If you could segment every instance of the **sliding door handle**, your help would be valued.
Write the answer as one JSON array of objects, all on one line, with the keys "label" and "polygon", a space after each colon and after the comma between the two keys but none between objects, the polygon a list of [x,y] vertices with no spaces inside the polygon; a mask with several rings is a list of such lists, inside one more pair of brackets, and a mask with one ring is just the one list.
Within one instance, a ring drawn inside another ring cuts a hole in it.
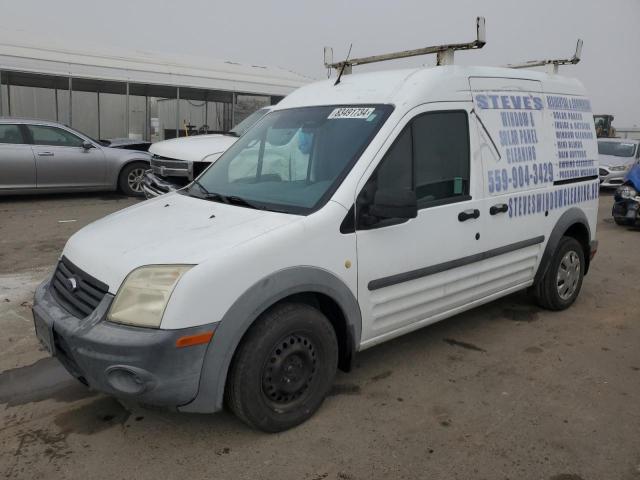
[{"label": "sliding door handle", "polygon": [[481,212],[477,209],[470,209],[460,212],[458,215],[458,221],[463,222],[470,219],[475,219],[479,218]]},{"label": "sliding door handle", "polygon": [[509,209],[508,205],[503,203],[502,204],[498,204],[491,206],[489,211],[490,215],[495,215],[499,213],[506,213]]},{"label": "sliding door handle", "polygon": [[54,156],[54,153],[49,151],[45,151],[43,152],[38,152],[37,155],[40,156]]}]

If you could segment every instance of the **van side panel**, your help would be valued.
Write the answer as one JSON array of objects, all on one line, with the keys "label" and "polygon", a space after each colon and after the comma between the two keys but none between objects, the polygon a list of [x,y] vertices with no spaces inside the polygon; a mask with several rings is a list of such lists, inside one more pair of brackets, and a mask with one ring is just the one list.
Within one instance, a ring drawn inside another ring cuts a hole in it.
[{"label": "van side panel", "polygon": [[[481,124],[480,133],[485,185],[485,224],[483,229],[491,244],[499,245],[525,241],[543,235],[543,243],[506,254],[500,259],[507,264],[515,283],[526,277],[531,284],[544,256],[553,255],[553,245],[548,244],[550,237],[562,236],[566,229],[559,233],[571,216],[581,223],[586,223],[591,240],[595,239],[599,184],[597,177],[597,145],[589,100],[578,90],[569,94],[546,94],[543,82],[528,80],[500,78],[469,78],[475,109]],[[581,215],[565,215],[569,209]]]},{"label": "van side panel", "polygon": [[515,286],[528,286],[532,282],[554,221],[543,215],[534,219],[512,215],[516,209],[510,199],[516,194],[537,195],[553,186],[553,154],[546,136],[545,124],[548,120],[548,113],[544,108],[543,86],[541,81],[504,78],[469,78],[478,124],[484,186],[482,215],[484,236],[490,246],[501,247],[512,245],[527,245],[517,249],[505,249],[506,253],[486,261],[500,269],[501,274],[493,282],[488,291],[497,292]]}]

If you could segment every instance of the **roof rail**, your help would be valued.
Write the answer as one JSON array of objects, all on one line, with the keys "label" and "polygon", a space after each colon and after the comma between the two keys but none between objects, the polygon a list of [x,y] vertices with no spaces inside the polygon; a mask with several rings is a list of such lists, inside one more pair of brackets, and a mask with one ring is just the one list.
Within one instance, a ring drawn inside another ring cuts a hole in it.
[{"label": "roof rail", "polygon": [[517,69],[522,68],[526,68],[542,66],[549,66],[549,73],[557,74],[559,65],[574,65],[580,62],[583,43],[582,39],[578,39],[575,52],[572,58],[566,59],[551,59],[530,61],[518,64],[509,64],[505,66],[508,68],[513,68]]},{"label": "roof rail", "polygon": [[324,64],[326,68],[339,70],[346,74],[350,73],[353,66],[398,59],[429,54],[437,54],[437,65],[448,65],[453,64],[454,54],[455,50],[465,50],[482,48],[486,44],[485,25],[485,17],[477,17],[476,22],[476,40],[466,43],[448,44],[426,47],[422,48],[366,57],[347,59],[343,61],[334,63],[333,58],[333,51],[331,47],[324,47]]}]

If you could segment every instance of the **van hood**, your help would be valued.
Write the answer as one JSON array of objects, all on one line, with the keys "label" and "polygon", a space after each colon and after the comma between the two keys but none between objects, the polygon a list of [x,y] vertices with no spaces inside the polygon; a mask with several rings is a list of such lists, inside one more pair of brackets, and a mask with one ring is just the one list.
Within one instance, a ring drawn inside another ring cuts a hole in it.
[{"label": "van hood", "polygon": [[152,144],[149,150],[152,154],[168,158],[189,161],[201,161],[207,156],[213,154],[220,154],[225,151],[236,142],[238,137],[230,135],[214,134],[208,135],[199,135],[167,140]]},{"label": "van hood", "polygon": [[110,215],[85,227],[72,236],[66,244],[63,254],[73,263],[86,272],[109,286],[109,292],[115,294],[125,277],[134,269],[143,265],[160,264],[198,264],[240,244],[301,219],[301,216],[252,209],[204,200],[177,193],[171,193],[136,205]]},{"label": "van hood", "polygon": [[599,165],[608,167],[625,165],[629,165],[635,162],[635,157],[623,157],[612,155],[605,155],[599,154]]}]

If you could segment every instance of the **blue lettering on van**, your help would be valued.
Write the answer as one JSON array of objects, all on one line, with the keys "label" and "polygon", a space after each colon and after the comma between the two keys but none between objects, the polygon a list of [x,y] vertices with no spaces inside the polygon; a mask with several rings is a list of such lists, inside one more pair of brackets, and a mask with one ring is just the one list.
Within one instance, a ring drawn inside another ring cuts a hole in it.
[{"label": "blue lettering on van", "polygon": [[559,188],[542,192],[537,192],[520,194],[510,197],[507,202],[509,206],[508,214],[509,218],[520,217],[538,214],[563,208],[581,203],[598,200],[599,194],[599,181],[584,183]]},{"label": "blue lettering on van", "polygon": [[489,194],[498,193],[505,193],[511,190],[519,189],[527,187],[543,186],[554,181],[554,171],[552,162],[537,163],[514,166],[510,168],[492,169],[487,172],[487,186]]},{"label": "blue lettering on van", "polygon": [[558,179],[563,180],[588,176],[593,176],[598,174],[596,162],[597,153],[594,147],[595,130],[592,118],[590,101],[586,98],[562,95],[547,95],[546,99],[551,115],[551,125],[555,136],[556,154],[559,161]]},{"label": "blue lettering on van", "polygon": [[480,109],[526,110],[541,110],[545,107],[541,97],[530,95],[505,95],[483,94],[478,94],[474,96],[476,104]]}]

